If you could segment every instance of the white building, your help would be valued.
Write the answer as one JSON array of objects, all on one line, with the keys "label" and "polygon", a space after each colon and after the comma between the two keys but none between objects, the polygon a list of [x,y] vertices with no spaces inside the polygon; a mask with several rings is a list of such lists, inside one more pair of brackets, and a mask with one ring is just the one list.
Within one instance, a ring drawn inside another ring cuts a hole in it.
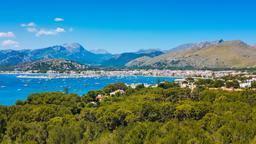
[{"label": "white building", "polygon": [[240,88],[250,88],[251,86],[251,82],[244,82],[246,83],[242,83],[238,84],[240,85]]},{"label": "white building", "polygon": [[113,92],[110,93],[110,96],[113,96],[117,94],[117,93],[124,94],[126,92],[123,90],[119,90],[121,89],[117,90]]}]

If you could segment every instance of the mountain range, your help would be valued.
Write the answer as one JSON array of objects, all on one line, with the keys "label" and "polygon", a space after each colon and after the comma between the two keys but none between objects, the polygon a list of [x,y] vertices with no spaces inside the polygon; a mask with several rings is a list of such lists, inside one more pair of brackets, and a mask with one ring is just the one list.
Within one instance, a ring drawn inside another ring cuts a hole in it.
[{"label": "mountain range", "polygon": [[127,52],[119,54],[111,54],[104,50],[94,50],[90,51],[85,49],[84,47],[77,43],[58,45],[52,46],[50,47],[32,50],[0,50],[0,66],[13,66],[32,63],[44,60],[55,59],[60,59],[75,62],[79,64],[90,66],[104,67],[121,68],[173,68],[192,67],[197,69],[206,68],[241,68],[256,67],[256,46],[251,46],[239,40],[230,41],[218,40],[219,41],[194,43],[184,44],[172,49],[165,51],[164,52],[158,49],[152,49],[140,50],[136,52]]},{"label": "mountain range", "polygon": [[31,50],[4,50],[0,51],[0,65],[15,65],[28,62],[31,62],[44,59],[63,59],[70,60],[84,64],[98,64],[112,57],[112,55],[110,54],[96,54],[89,51],[82,47],[80,44],[76,43],[71,43],[73,44],[68,44],[58,45],[46,48]]},{"label": "mountain range", "polygon": [[171,51],[156,57],[152,58],[147,57],[143,57],[133,60],[126,64],[127,67],[141,67],[161,68],[184,67],[191,67],[200,69],[203,68],[246,68],[250,67],[251,68],[256,66],[256,48],[249,45],[239,40],[231,41],[225,41],[221,40],[217,42],[207,43],[196,45],[192,45],[181,50]]},{"label": "mountain range", "polygon": [[41,60],[50,59],[61,59],[73,61],[82,64],[97,66],[110,67],[122,67],[127,63],[132,60],[142,56],[147,56],[152,57],[157,56],[162,54],[164,53],[159,50],[150,49],[148,50],[141,50],[137,52],[133,52],[118,54],[111,54],[104,50],[94,50],[90,51],[85,49],[84,47],[77,43],[73,43],[69,44],[66,44],[53,46],[45,48],[38,49],[32,50],[1,50],[0,53],[0,66],[12,66],[21,64],[26,63],[33,62]]},{"label": "mountain range", "polygon": [[102,63],[102,66],[121,67],[126,66],[124,65],[131,61],[133,60],[144,56],[150,57],[154,58],[152,57],[158,56],[163,54],[163,52],[157,49],[149,49],[147,50],[140,50],[136,52],[128,52],[120,54],[114,55],[113,56],[111,59],[107,60]]}]

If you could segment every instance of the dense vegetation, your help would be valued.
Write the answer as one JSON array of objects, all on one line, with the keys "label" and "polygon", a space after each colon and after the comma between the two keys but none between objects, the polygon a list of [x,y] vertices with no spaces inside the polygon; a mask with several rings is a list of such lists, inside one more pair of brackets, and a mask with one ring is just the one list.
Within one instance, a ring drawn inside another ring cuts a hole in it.
[{"label": "dense vegetation", "polygon": [[40,60],[32,62],[24,63],[14,66],[15,71],[16,70],[23,71],[32,71],[30,70],[37,71],[43,73],[44,73],[50,70],[62,72],[73,71],[78,71],[85,70],[89,68],[89,66],[77,63],[72,61],[61,59],[42,59],[44,60]]},{"label": "dense vegetation", "polygon": [[[209,90],[205,88],[196,89],[192,92],[186,88],[181,88],[172,83],[163,83],[155,88],[146,88],[142,85],[137,86],[134,90],[121,83],[106,86],[102,91],[92,91],[81,97],[74,94],[52,93],[46,93],[34,94],[28,97],[26,101],[17,101],[17,105],[9,107],[0,106],[0,141],[3,143],[25,143],[34,144],[38,143],[43,144],[47,143],[54,144],[90,143],[119,144],[125,143],[138,144],[144,143],[148,144],[163,143],[188,143],[192,144],[203,143],[238,143],[236,144],[256,143],[256,91],[251,90],[247,90],[240,92],[227,92],[219,90]],[[113,90],[118,89],[126,90],[125,94],[118,94],[106,97],[100,102],[94,99],[99,93],[104,95]],[[223,85],[219,82],[218,84]]]}]

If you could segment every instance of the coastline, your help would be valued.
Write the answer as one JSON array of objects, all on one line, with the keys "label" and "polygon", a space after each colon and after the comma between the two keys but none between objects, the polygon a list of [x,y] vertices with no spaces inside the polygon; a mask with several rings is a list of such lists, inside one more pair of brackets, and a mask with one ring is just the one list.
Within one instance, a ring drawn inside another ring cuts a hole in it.
[{"label": "coastline", "polygon": [[77,78],[98,77],[113,77],[117,76],[121,77],[128,76],[140,76],[161,77],[167,77],[184,78],[188,77],[201,78],[206,78],[221,77],[225,76],[230,75],[249,74],[248,73],[239,71],[222,71],[202,70],[127,70],[129,71],[122,70],[110,71],[98,70],[92,71],[94,70],[87,70],[89,71],[84,71],[76,72],[78,71],[73,71],[62,73],[55,71],[49,71],[45,73],[39,73],[31,71],[0,71],[0,74],[11,75],[17,75],[18,78],[31,78],[48,79],[69,78]]}]

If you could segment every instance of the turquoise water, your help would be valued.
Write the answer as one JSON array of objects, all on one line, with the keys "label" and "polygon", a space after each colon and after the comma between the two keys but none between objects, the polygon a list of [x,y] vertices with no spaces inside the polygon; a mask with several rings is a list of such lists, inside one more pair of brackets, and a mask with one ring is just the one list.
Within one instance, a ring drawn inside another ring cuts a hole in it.
[{"label": "turquoise water", "polygon": [[68,87],[69,93],[75,93],[79,95],[85,94],[91,90],[98,90],[109,84],[118,82],[122,82],[128,84],[137,83],[156,84],[159,78],[161,82],[162,81],[174,81],[175,78],[169,77],[150,77],[138,76],[116,77],[102,77],[80,78],[68,78],[50,79],[46,79],[24,78],[17,78],[17,75],[13,74],[0,74],[0,105],[11,105],[15,104],[16,100],[25,100],[27,96],[33,93],[44,92],[50,92],[57,91],[62,92],[66,86]]}]

